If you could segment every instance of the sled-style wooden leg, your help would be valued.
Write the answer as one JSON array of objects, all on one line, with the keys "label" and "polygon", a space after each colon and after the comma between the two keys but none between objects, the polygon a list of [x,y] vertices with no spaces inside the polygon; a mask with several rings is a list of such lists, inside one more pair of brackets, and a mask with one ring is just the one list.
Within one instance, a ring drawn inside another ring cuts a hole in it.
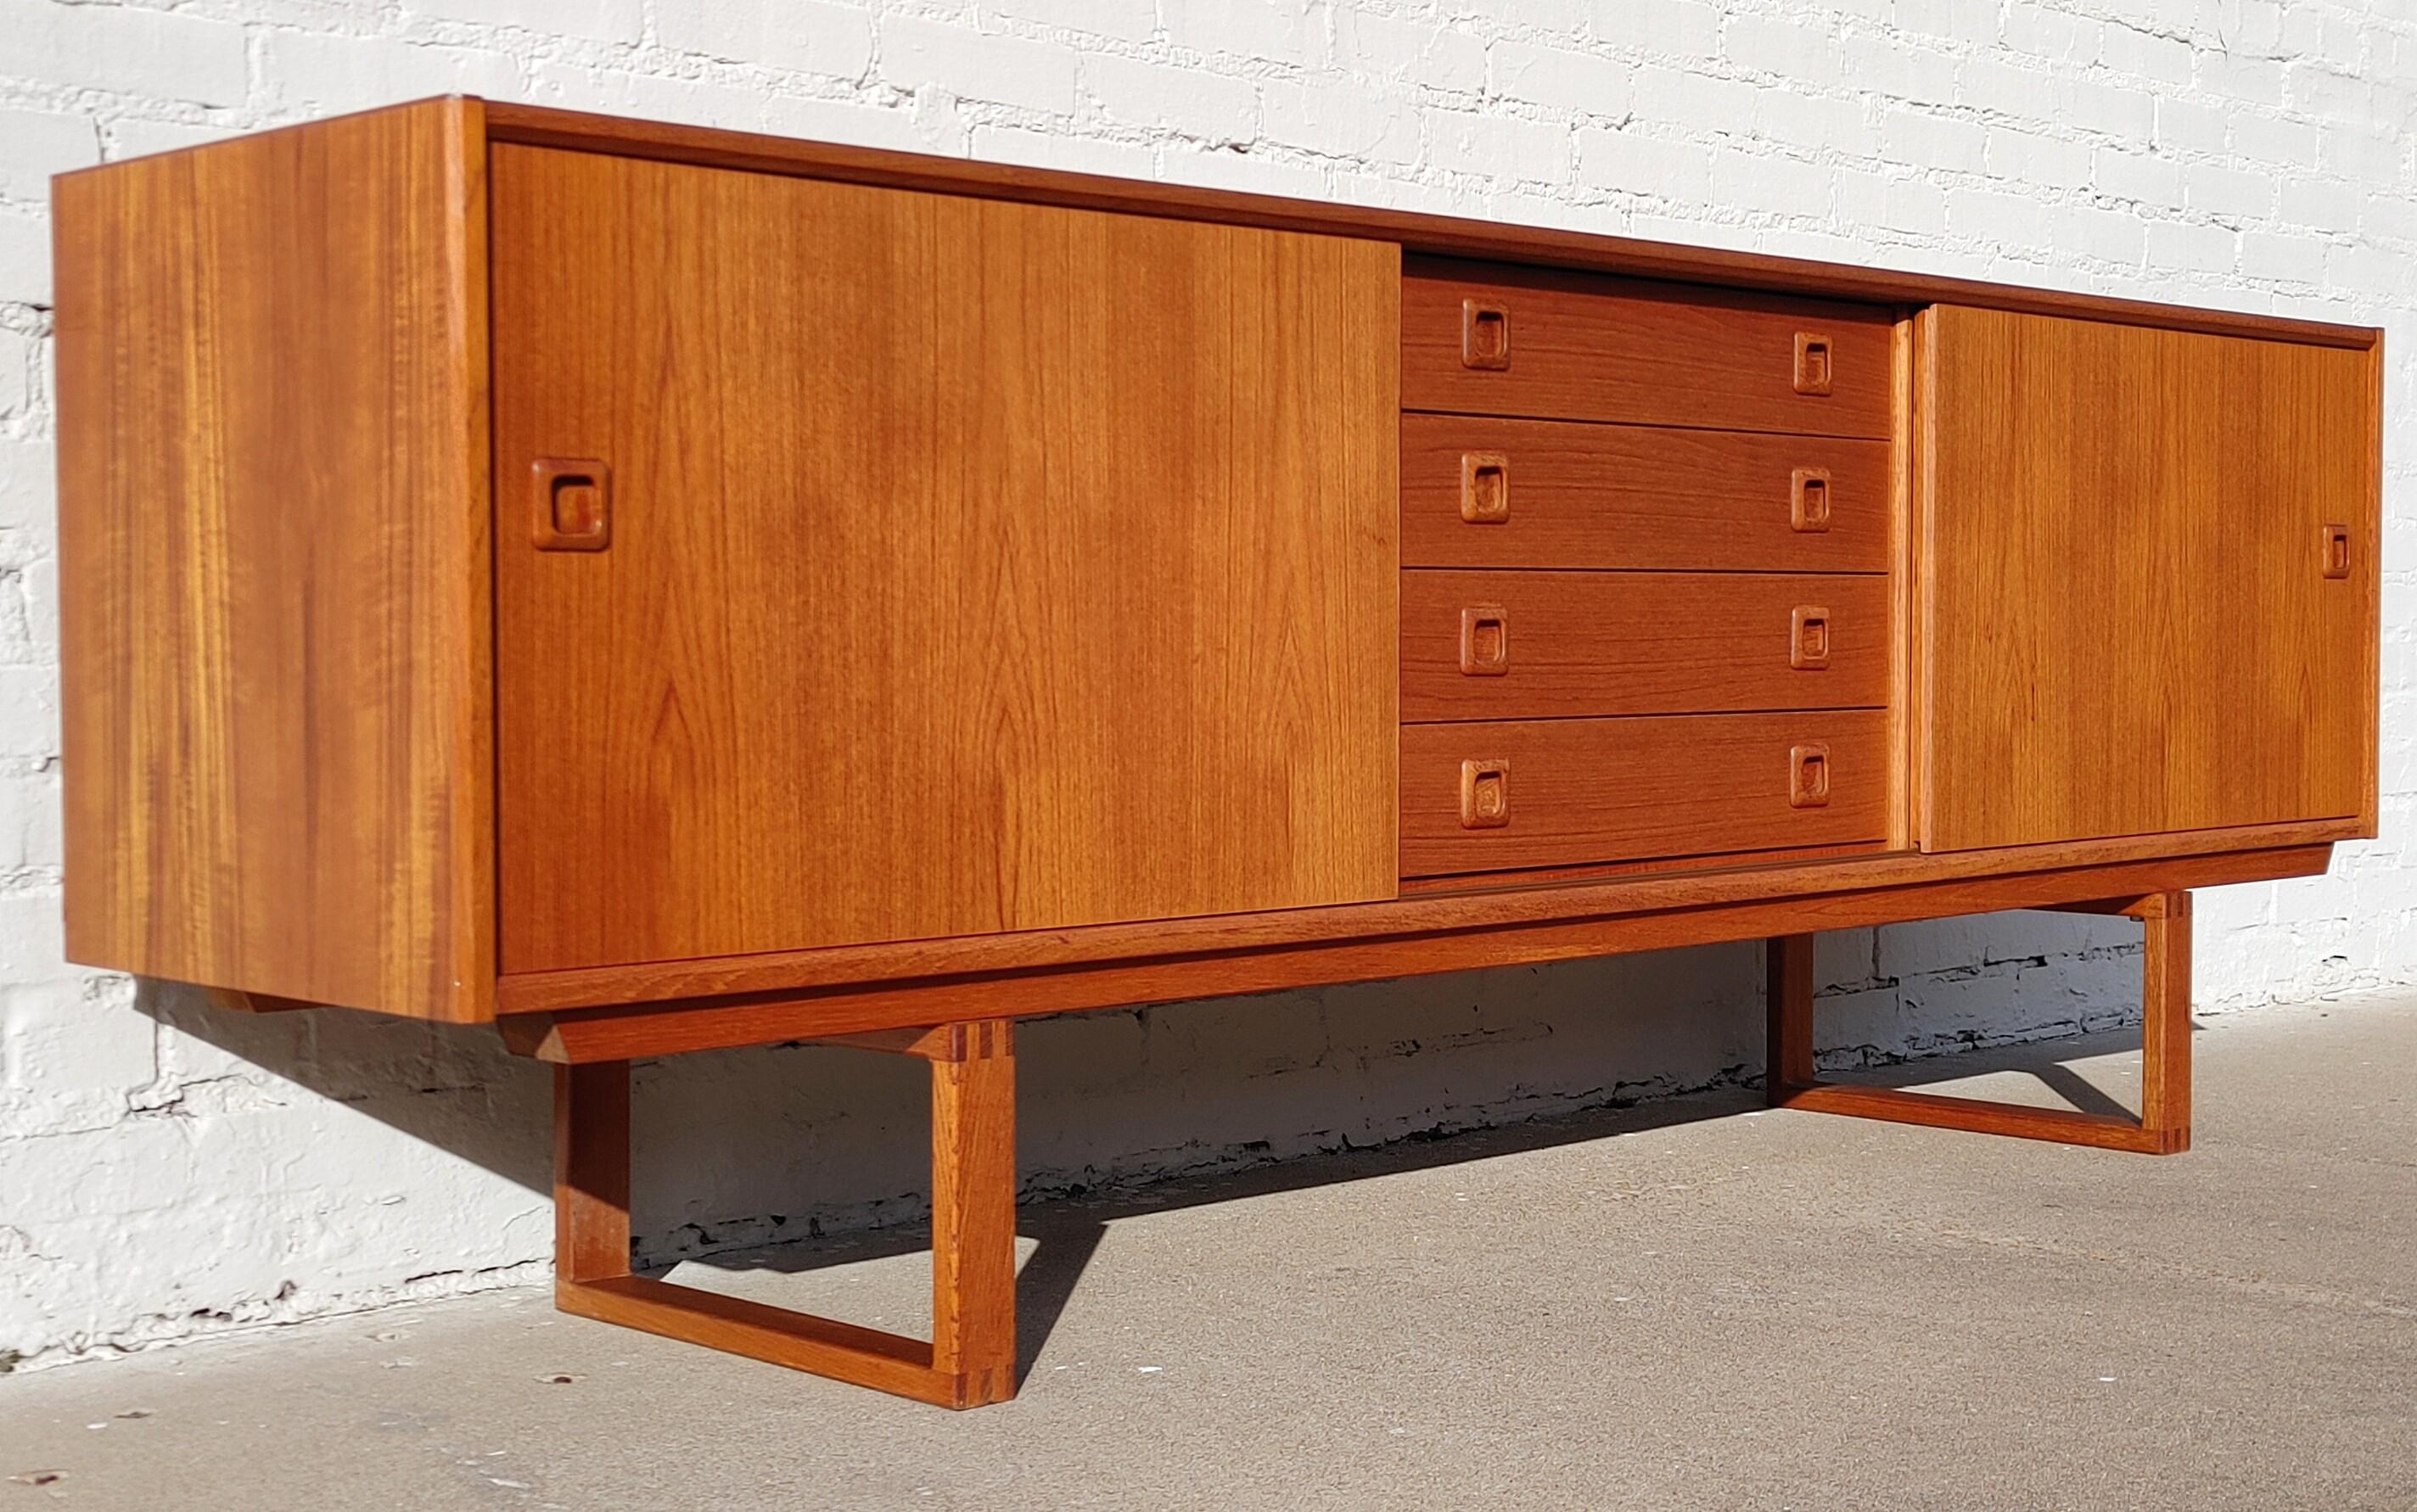
[{"label": "sled-style wooden leg", "polygon": [[955,1409],[1003,1401],[1015,1395],[1014,1274],[1014,1085],[1011,1023],[999,1021],[839,1038],[830,1042],[921,1057],[932,1072],[934,1338],[927,1342],[630,1274],[630,1065],[621,1061],[555,1066],[556,1298],[560,1309]]},{"label": "sled-style wooden leg", "polygon": [[1821,1082],[1815,1076],[1811,1036],[1814,990],[1812,935],[1793,935],[1770,940],[1768,975],[1769,1054],[1767,1083],[1769,1105],[2151,1154],[2174,1154],[2188,1149],[2190,1138],[2190,1004],[2191,908],[2186,891],[2067,905],[2058,911],[2121,914],[2143,920],[2145,935],[2144,1055],[2140,1118],[2031,1107],[1900,1090]]}]

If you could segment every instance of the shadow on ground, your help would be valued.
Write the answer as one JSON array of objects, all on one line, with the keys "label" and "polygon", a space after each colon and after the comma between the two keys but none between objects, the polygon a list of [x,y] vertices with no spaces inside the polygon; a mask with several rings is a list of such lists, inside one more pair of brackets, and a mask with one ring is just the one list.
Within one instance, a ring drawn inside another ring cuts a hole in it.
[{"label": "shadow on ground", "polygon": [[[1026,1200],[1018,1214],[1018,1236],[1036,1242],[1019,1268],[1016,1303],[1019,1383],[1027,1378],[1112,1224],[1121,1219],[1466,1163],[1753,1112],[1764,1107],[1760,1087],[1742,1085],[1464,1131],[1409,1137],[1370,1148],[1274,1161],[1247,1169]],[[2122,1030],[1933,1058],[1871,1072],[1838,1075],[1832,1081],[1907,1089],[1998,1072],[2029,1074],[2055,1100],[2084,1112],[2133,1115],[2136,1112],[2075,1069],[2073,1064],[2139,1049],[2137,1030]],[[825,1240],[730,1250],[681,1263],[707,1271],[793,1275],[911,1254],[930,1247],[929,1223],[916,1223]]]}]

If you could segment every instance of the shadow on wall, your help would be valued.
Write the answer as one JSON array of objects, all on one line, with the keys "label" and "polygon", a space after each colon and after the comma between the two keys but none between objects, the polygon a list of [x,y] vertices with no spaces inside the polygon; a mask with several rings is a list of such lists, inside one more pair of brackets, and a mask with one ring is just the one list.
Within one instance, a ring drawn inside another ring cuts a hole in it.
[{"label": "shadow on wall", "polygon": [[[1075,1195],[1759,1081],[1763,1056],[1762,950],[1754,943],[1029,1021],[1019,1028],[1020,1166],[1026,1200]],[[646,1264],[919,1223],[927,1216],[927,1077],[919,1062],[839,1048],[784,1046],[642,1063],[634,1078],[634,1225]],[[1821,1064],[1833,1070],[2105,1028],[2137,1019],[2137,926],[2127,920],[2019,914],[1823,935],[1818,954]],[[333,1010],[253,1016],[212,1008],[193,990],[145,982],[135,998],[140,1011],[234,1059],[380,1123],[541,1198],[550,1191],[550,1069],[507,1053],[494,1031]],[[2056,1090],[2085,1107],[2105,1107],[2079,1079],[2043,1071]],[[1300,1168],[1299,1181],[1324,1181],[1324,1162]],[[1690,1103],[1689,1117],[1728,1111]]]},{"label": "shadow on wall", "polygon": [[[335,1008],[258,1014],[212,1007],[199,989],[139,978],[133,1003],[138,1011],[233,1058],[532,1190],[550,1192],[550,1073],[548,1067],[509,1054],[491,1027],[435,1024],[379,1014]],[[221,1078],[203,1060],[164,1072],[185,1101]]]}]

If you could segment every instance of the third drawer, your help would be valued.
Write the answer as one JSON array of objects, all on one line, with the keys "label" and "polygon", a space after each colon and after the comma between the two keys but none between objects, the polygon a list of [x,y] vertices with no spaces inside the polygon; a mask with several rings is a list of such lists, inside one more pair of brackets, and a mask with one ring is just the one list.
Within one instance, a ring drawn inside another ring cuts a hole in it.
[{"label": "third drawer", "polygon": [[1408,570],[1402,577],[1401,718],[1405,722],[1879,706],[1890,702],[1889,578],[1883,576],[1732,573]]},{"label": "third drawer", "polygon": [[1888,715],[1873,710],[1409,725],[1400,731],[1401,864],[1406,878],[1846,844],[1884,839],[1888,829]]}]

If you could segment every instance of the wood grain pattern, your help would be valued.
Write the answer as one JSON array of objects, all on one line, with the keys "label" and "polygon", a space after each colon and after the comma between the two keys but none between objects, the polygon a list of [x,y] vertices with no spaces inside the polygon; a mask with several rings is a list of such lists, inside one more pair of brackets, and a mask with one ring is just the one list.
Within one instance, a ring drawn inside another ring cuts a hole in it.
[{"label": "wood grain pattern", "polygon": [[2371,539],[2370,379],[2362,354],[1945,307],[1926,314],[1922,475],[1920,833],[1924,848],[1942,850],[2358,815],[2366,808],[2367,644],[2378,633],[2359,582],[2322,576],[2321,525],[2346,517]]},{"label": "wood grain pattern", "polygon": [[[2312,854],[2358,832],[2348,820],[1996,850],[1937,854],[1905,853],[1813,860],[1758,854],[1674,867],[1636,866],[1613,877],[1489,876],[1426,885],[1389,901],[1156,922],[879,944],[504,976],[498,984],[498,1013],[507,1016],[648,1003],[845,988],[946,978],[982,981],[1032,972],[1043,984],[1059,974],[1181,955],[1217,959],[1292,946],[1325,947],[1347,941],[1513,929],[1627,914],[1725,906],[1762,900],[1785,906],[1856,889],[1963,885],[1992,875],[2057,873],[2226,853]],[[944,1021],[936,1015],[886,1020],[874,1027]],[[2108,897],[2110,890],[2086,886],[2065,897]],[[844,1023],[828,1034],[867,1026]]]},{"label": "wood grain pattern", "polygon": [[2211,310],[1902,271],[1861,264],[1836,264],[1446,216],[1212,189],[640,120],[496,100],[487,106],[494,140],[813,177],[1117,212],[1180,216],[1220,223],[1389,240],[1410,252],[1507,261],[1728,286],[1908,305],[1945,302],[2368,349],[2380,334],[2374,328],[2241,311]]},{"label": "wood grain pattern", "polygon": [[626,1058],[576,1066],[557,1066],[554,1079],[554,1140],[553,1197],[555,1212],[555,1274],[558,1286],[626,1276],[631,1265],[630,1066]]},{"label": "wood grain pattern", "polygon": [[[1409,567],[1700,569],[1881,573],[1889,568],[1890,446],[1888,442],[1413,413],[1402,419],[1403,562]],[[1470,523],[1461,510],[1463,458],[1477,452],[1502,458],[1511,507],[1500,522]],[[1831,522],[1827,531],[1801,532],[1791,525],[1791,475],[1801,467],[1827,475]]]},{"label": "wood grain pattern", "polygon": [[1016,1392],[1015,1262],[1016,1158],[1013,1025],[1008,1021],[955,1025],[962,1052],[932,1061],[934,1316],[933,1369],[959,1383],[957,1406],[973,1406],[1010,1399]]},{"label": "wood grain pattern", "polygon": [[1797,933],[1770,938],[1766,951],[1767,1031],[1766,1101],[1772,1106],[1781,1105],[1789,1090],[1814,1084],[1816,1065],[1811,1016],[1817,989],[1814,934]]},{"label": "wood grain pattern", "polygon": [[935,1370],[929,1342],[647,1277],[623,1275],[557,1286],[556,1307],[565,1313],[633,1329],[939,1406],[958,1408],[958,1382]]},{"label": "wood grain pattern", "polygon": [[1885,840],[1861,840],[1821,845],[1527,868],[1484,873],[1481,876],[1451,875],[1404,878],[1398,889],[1402,898],[1447,896],[1465,899],[1485,891],[1633,880],[1660,873],[1699,873],[1748,867],[1784,868],[1805,862],[1857,857],[1878,858],[1892,850]]},{"label": "wood grain pattern", "polygon": [[1914,700],[1918,657],[1914,598],[1917,554],[1912,479],[1919,463],[1921,428],[1914,371],[1915,319],[1909,311],[1900,316],[1893,330],[1893,401],[1897,446],[1889,465],[1888,543],[1891,594],[1892,659],[1890,708],[1890,767],[1898,777],[1892,801],[1888,839],[1892,850],[1915,849],[1913,782],[1910,776],[1916,771]]},{"label": "wood grain pattern", "polygon": [[2140,1122],[2145,1132],[2157,1140],[2161,1153],[2178,1153],[2189,1147],[2192,1111],[2191,1063],[2193,950],[2191,895],[2179,891],[2138,900],[2125,912],[2142,920],[2144,930],[2144,1067]]},{"label": "wood grain pattern", "polygon": [[[1465,873],[1627,858],[1721,853],[1875,839],[1885,834],[1888,794],[1885,716],[1877,711],[1818,712],[1407,725],[1401,731],[1402,871],[1405,876]],[[1509,823],[1497,828],[1467,829],[1459,823],[1460,764],[1471,760],[1509,760]],[[1791,807],[1789,749],[1805,742],[1827,743],[1832,753],[1832,802],[1821,808]]]},{"label": "wood grain pattern", "polygon": [[1391,893],[1398,514],[1395,250],[1383,245],[947,198],[510,146],[494,153],[496,262],[498,471],[515,476],[537,456],[600,457],[614,470],[614,545],[600,553],[504,552],[498,562],[503,952],[514,971],[1347,901]]},{"label": "wood grain pattern", "polygon": [[[1402,574],[1401,714],[1405,722],[1884,706],[1890,698],[1889,580],[1877,576],[1416,570]],[[1506,665],[1498,675],[1467,675],[1460,667],[1461,615],[1472,604],[1502,612]],[[1799,608],[1825,610],[1826,667],[1800,669],[1791,662],[1792,614]]]},{"label": "wood grain pattern", "polygon": [[2072,901],[2042,906],[2038,911],[2044,912],[2111,915],[2119,915],[2136,916],[2135,912],[2147,900],[2129,898],[2113,898]]},{"label": "wood grain pattern", "polygon": [[494,974],[490,764],[484,146],[477,102],[440,101],[351,116],[63,176],[55,187],[67,953],[77,962],[272,996],[465,1021],[489,1018]]},{"label": "wood grain pattern", "polygon": [[[484,784],[459,777],[490,769],[485,624],[489,623],[486,401],[483,151],[479,103],[457,99],[372,114],[69,175],[60,186],[62,556],[70,948],[100,963],[205,981],[258,1005],[330,1001],[467,1020],[486,1016],[490,990],[529,1010],[617,996],[656,999],[692,990],[798,990],[836,975],[900,982],[900,1005],[950,1000],[918,972],[982,969],[999,961],[1050,973],[1093,961],[1131,960],[1143,934],[1162,947],[1293,948],[1268,942],[1339,942],[1356,929],[1372,962],[1383,941],[1440,907],[1467,927],[1553,930],[1610,896],[1644,896],[1528,876],[1518,890],[1494,899],[1426,897],[1406,904],[1316,904],[1268,914],[1187,917],[1158,926],[1108,923],[1008,929],[995,935],[809,948],[747,948],[681,960],[548,971],[494,981],[494,823]],[[2206,429],[2204,393],[2250,393],[2237,408],[2258,420],[2257,436],[2233,441],[2234,450],[2277,456],[2273,427],[2321,407],[2345,415],[2363,448],[2350,479],[2367,507],[2351,517],[2356,570],[2333,585],[2357,597],[2367,631],[2350,654],[2365,733],[2356,747],[2355,808],[2337,818],[2114,838],[2075,847],[2015,845],[1932,856],[1858,858],[1839,882],[1808,882],[1805,867],[1722,867],[1715,875],[1682,879],[1713,889],[1672,896],[1729,898],[1719,909],[1832,898],[1897,883],[1936,886],[1991,867],[2036,866],[2043,854],[2209,856],[2248,845],[2254,837],[2313,842],[2373,832],[2376,815],[2375,732],[2381,358],[2379,333],[2358,328],[1973,287],[1971,296],[2008,310],[2090,313],[2131,325],[2126,336],[2154,337],[2144,325],[2220,331],[2349,349],[2363,386],[2344,410],[2326,377],[2322,404],[2266,404],[2258,383],[2287,384],[2273,373],[2318,360],[2273,343],[2213,342],[2227,355],[2176,385],[2160,376],[2136,384],[2173,412],[2137,433],[2171,449]],[[1305,205],[1026,171],[585,118],[501,106],[501,135],[546,136],[583,149],[614,144],[660,163],[687,158],[768,171],[795,189],[831,178],[955,191],[983,199],[989,210],[1033,214],[1034,204],[1191,214],[1221,227],[1383,235],[1397,222],[1410,249],[1526,258],[1605,270],[1869,298],[1952,298],[1955,281],[1908,280],[1883,273],[1331,206]],[[755,266],[707,265],[695,257],[661,263],[663,280],[710,284],[717,318],[741,328],[762,310],[737,296],[778,281]],[[784,644],[758,643],[736,662],[819,666],[851,647],[804,633]],[[673,370],[661,363],[606,401],[619,422],[644,430]],[[1689,431],[1637,432],[1608,425],[1540,425],[1535,431],[1618,438],[1657,434],[1671,440],[1645,447],[1645,467],[1685,451]],[[521,627],[548,676],[565,672],[553,658],[582,649],[557,620],[537,617]],[[135,645],[167,690],[121,698],[108,663],[130,668]],[[2273,475],[2240,470],[2228,453],[2218,477],[2227,498],[2276,491]],[[1927,458],[1937,386],[1916,397],[1912,441]],[[653,620],[656,632],[674,637],[696,629],[690,599]],[[630,690],[572,667],[567,679],[609,704]],[[792,476],[836,493],[865,479],[860,460],[854,470]],[[734,432],[779,407],[745,414],[717,397],[702,402]],[[1902,732],[1918,771],[1929,772],[1929,721]],[[1151,957],[1136,985],[1181,975],[1200,984],[1220,980],[1212,971],[1162,969]],[[113,766],[104,751],[131,742],[169,756]],[[737,544],[742,528],[735,514],[726,533],[690,540],[707,554]],[[1197,300],[1159,301],[1195,315],[1212,307],[1205,277],[1188,287]],[[549,232],[564,241],[592,235],[599,221],[560,220]],[[722,771],[690,767],[691,790],[718,795]],[[701,660],[729,649],[707,633],[677,652]],[[1020,648],[1064,643],[1054,622],[1014,642]],[[587,855],[550,874],[586,881],[602,873]],[[728,703],[708,711],[724,730],[755,714]],[[1429,421],[1484,427],[1497,422],[1412,416],[1400,427],[1406,439]],[[731,884],[757,900],[778,895],[759,873]],[[948,417],[946,403],[909,393],[897,403]],[[2020,448],[2035,456],[2060,444],[2060,420],[2035,429],[2052,444]],[[135,509],[128,501],[200,501],[185,510]],[[705,839],[743,851],[756,837],[724,831]],[[250,729],[257,705],[281,733],[262,739]],[[2247,682],[2273,694],[2289,681],[2271,671]],[[859,340],[852,328],[825,320],[816,328],[835,340]],[[2321,733],[2309,736],[2312,767],[2332,757]],[[869,1012],[870,994],[853,988],[859,1007],[823,1006],[833,1014]],[[2200,620],[2187,627],[2205,641],[2227,628]],[[1257,481],[1299,462],[1261,460]],[[748,503],[796,497],[770,483]],[[307,509],[262,508],[264,499],[308,501]],[[1900,663],[1910,666],[1923,645],[1919,637],[1901,647]],[[1734,446],[1771,438],[1708,437],[1705,445]],[[1928,561],[1926,539],[1897,546]],[[1051,983],[1042,975],[1027,988],[1036,1002]],[[708,366],[681,369],[716,386]],[[1830,446],[1815,438],[1780,437],[1780,444]],[[243,738],[227,735],[239,702]],[[630,597],[642,610],[665,601],[641,594]],[[758,919],[795,905],[763,902]],[[1905,592],[1913,576],[1900,569],[1891,582]],[[241,412],[223,424],[212,404]],[[1164,368],[1169,356],[1153,349],[1146,360]],[[266,371],[271,380],[245,386],[247,374]],[[1927,690],[1934,679],[1923,670],[1913,686]],[[715,855],[716,875],[738,872]],[[1674,465],[1673,477],[1709,476]],[[1389,636],[1378,668],[1397,652]],[[1883,453],[1883,442],[1845,443]],[[1100,990],[1104,970],[1080,990]],[[623,241],[595,261],[628,252]],[[647,439],[669,448],[669,430]],[[121,858],[139,856],[139,879]],[[795,576],[775,586],[812,586]],[[1574,465],[1569,488],[1586,487]],[[1397,361],[1401,346],[1377,340]],[[1271,652],[1260,670],[1285,664]],[[1925,382],[1938,366],[1925,352]],[[859,768],[840,763],[851,783]]]},{"label": "wood grain pattern", "polygon": [[2125,1115],[2005,1103],[1946,1095],[1847,1083],[1820,1082],[1786,1091],[1772,1106],[1967,1132],[1981,1133],[2142,1154],[2168,1154],[2160,1136],[2144,1130],[2136,1120]]},{"label": "wood grain pattern", "polygon": [[[2041,906],[2083,897],[2231,885],[2322,872],[2332,851],[2321,845],[2173,856],[2034,872],[1853,887],[1812,896],[1772,899],[1748,889],[1724,900],[1634,913],[1286,944],[1214,955],[1177,955],[1066,967],[1051,973],[982,974],[546,1013],[518,1013],[498,1020],[507,1044],[517,1052],[566,1063],[764,1044],[937,1020],[1018,1017],[1550,961]],[[1886,876],[1889,861],[1851,863],[1865,877]]]},{"label": "wood grain pattern", "polygon": [[[1405,264],[1402,286],[1402,402],[1409,410],[1871,438],[1891,436],[1890,347],[1893,312],[1887,309],[1693,288],[1517,266],[1412,258]],[[1464,308],[1472,298],[1499,305],[1508,316],[1512,357],[1498,369],[1469,368],[1463,361]],[[1796,337],[1813,329],[1823,333],[1832,355],[1833,383],[1826,394],[1801,394],[1794,385]]]}]

